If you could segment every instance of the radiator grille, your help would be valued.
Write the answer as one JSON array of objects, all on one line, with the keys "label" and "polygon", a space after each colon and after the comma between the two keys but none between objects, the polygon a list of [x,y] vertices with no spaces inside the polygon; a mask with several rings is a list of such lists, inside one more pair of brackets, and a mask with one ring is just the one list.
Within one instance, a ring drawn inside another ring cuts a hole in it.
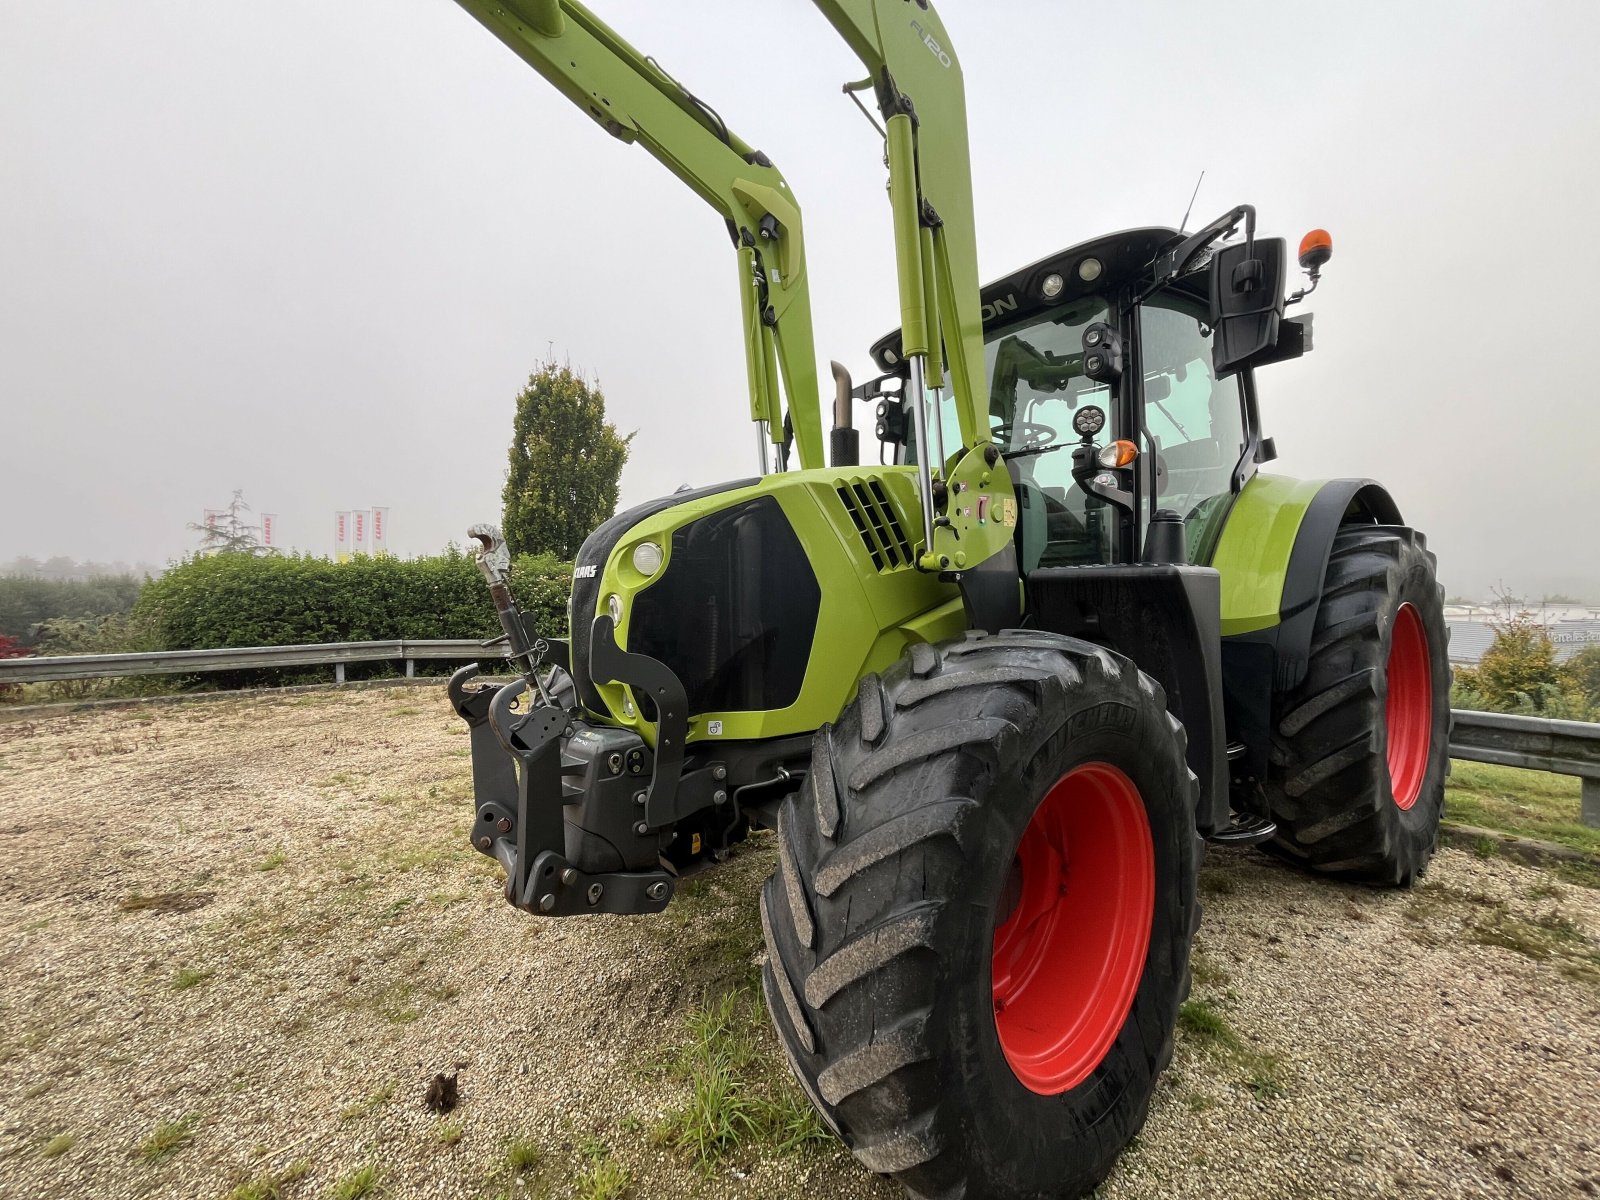
[{"label": "radiator grille", "polygon": [[881,572],[912,566],[913,553],[899,516],[878,480],[842,484],[837,491],[858,532],[875,568]]}]

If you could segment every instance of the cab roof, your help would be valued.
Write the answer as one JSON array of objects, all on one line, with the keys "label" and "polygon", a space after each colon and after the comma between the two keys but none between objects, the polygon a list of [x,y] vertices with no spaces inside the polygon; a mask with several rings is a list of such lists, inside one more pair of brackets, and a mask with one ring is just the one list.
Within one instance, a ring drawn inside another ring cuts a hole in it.
[{"label": "cab roof", "polygon": [[[1114,288],[1145,275],[1160,252],[1183,236],[1180,231],[1163,227],[1146,227],[1117,232],[1071,246],[993,281],[980,289],[981,311],[986,332],[991,326],[1021,321],[1082,296]],[[870,352],[876,366],[884,372],[894,371],[902,365],[898,327],[875,342]],[[1065,284],[1059,294],[1047,299],[1042,292],[1042,283],[1052,274],[1059,274]],[[1090,258],[1099,262],[1102,268],[1090,282],[1080,278],[1080,267]]]}]

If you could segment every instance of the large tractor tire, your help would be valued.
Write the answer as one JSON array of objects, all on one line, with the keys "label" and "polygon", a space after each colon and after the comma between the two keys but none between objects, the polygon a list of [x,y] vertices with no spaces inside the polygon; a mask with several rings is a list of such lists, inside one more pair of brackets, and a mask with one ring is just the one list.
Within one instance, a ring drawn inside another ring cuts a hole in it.
[{"label": "large tractor tire", "polygon": [[1449,772],[1450,679],[1441,591],[1424,535],[1405,527],[1364,525],[1340,529],[1333,546],[1315,624],[1308,671],[1301,685],[1280,699],[1269,802],[1280,832],[1270,848],[1293,860],[1325,873],[1381,885],[1410,886],[1425,868],[1436,847],[1446,778]]},{"label": "large tractor tire", "polygon": [[1161,688],[1121,656],[1073,639],[1028,630],[920,646],[881,676],[868,675],[839,721],[818,731],[807,782],[779,813],[780,864],[762,891],[761,912],[769,956],[763,976],[769,1010],[801,1084],[864,1166],[896,1178],[913,1197],[1077,1197],[1094,1188],[1143,1122],[1157,1077],[1170,1059],[1177,1009],[1189,990],[1189,951],[1198,920],[1194,777],[1186,767],[1183,727],[1167,713]]}]

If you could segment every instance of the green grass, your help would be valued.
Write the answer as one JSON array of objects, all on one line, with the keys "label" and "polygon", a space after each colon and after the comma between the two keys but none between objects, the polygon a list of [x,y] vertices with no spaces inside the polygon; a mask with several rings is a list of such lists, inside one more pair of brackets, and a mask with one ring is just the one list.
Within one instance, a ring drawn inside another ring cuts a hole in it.
[{"label": "green grass", "polygon": [[770,1038],[759,994],[742,987],[691,1013],[685,1020],[686,1039],[676,1047],[667,1065],[670,1074],[687,1084],[687,1096],[652,1129],[651,1142],[677,1152],[706,1171],[751,1148],[782,1157],[818,1149],[834,1140],[807,1099],[798,1090],[784,1064],[770,1051]]},{"label": "green grass", "polygon": [[184,991],[204,983],[214,976],[215,972],[211,968],[185,967],[177,971],[170,985],[171,989],[176,992]]},{"label": "green grass", "polygon": [[285,1200],[288,1186],[307,1176],[311,1167],[310,1160],[302,1158],[280,1172],[264,1172],[240,1183],[225,1195],[223,1200]]},{"label": "green grass", "polygon": [[628,1190],[630,1179],[627,1170],[607,1155],[593,1160],[585,1171],[577,1177],[574,1183],[574,1193],[578,1200],[619,1200]]},{"label": "green grass", "polygon": [[464,1133],[464,1127],[461,1121],[452,1119],[440,1119],[435,1125],[433,1131],[434,1140],[440,1145],[446,1147],[452,1147],[459,1143]]},{"label": "green grass", "polygon": [[1184,1002],[1179,1011],[1178,1026],[1185,1039],[1203,1051],[1233,1066],[1239,1073],[1237,1082],[1259,1101],[1277,1099],[1287,1094],[1283,1065],[1277,1055],[1253,1048],[1239,1035],[1220,1008],[1210,1000],[1202,998]]},{"label": "green grass", "polygon": [[503,1158],[506,1171],[514,1178],[520,1176],[536,1168],[543,1159],[544,1153],[541,1147],[530,1138],[520,1137],[510,1140],[507,1144]]},{"label": "green grass", "polygon": [[256,866],[256,870],[263,872],[270,872],[282,866],[288,859],[287,852],[281,848],[277,848]]},{"label": "green grass", "polygon": [[327,1193],[332,1200],[360,1200],[375,1193],[379,1187],[380,1177],[378,1166],[374,1163],[369,1163],[342,1176]]},{"label": "green grass", "polygon": [[139,1146],[137,1152],[139,1156],[149,1162],[159,1162],[169,1158],[192,1141],[194,1129],[199,1120],[199,1114],[191,1113],[176,1120],[159,1122],[155,1128]]},{"label": "green grass", "polygon": [[76,1135],[69,1133],[60,1133],[49,1139],[42,1148],[40,1152],[44,1158],[56,1158],[66,1153],[73,1148],[77,1141]]},{"label": "green grass", "polygon": [[1581,780],[1560,775],[1477,763],[1459,761],[1454,763],[1446,794],[1445,815],[1447,821],[1553,843],[1600,857],[1600,829],[1590,829],[1581,823]]}]

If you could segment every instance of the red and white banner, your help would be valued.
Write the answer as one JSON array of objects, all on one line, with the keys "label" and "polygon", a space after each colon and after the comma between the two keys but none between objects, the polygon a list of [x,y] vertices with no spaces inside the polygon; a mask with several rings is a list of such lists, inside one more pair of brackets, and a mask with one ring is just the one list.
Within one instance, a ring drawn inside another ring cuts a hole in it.
[{"label": "red and white banner", "polygon": [[262,545],[270,547],[275,546],[275,528],[276,514],[265,514],[261,516]]},{"label": "red and white banner", "polygon": [[337,561],[342,561],[350,557],[350,518],[351,514],[347,511],[338,511],[335,515],[335,556]]},{"label": "red and white banner", "polygon": [[355,552],[360,553],[367,551],[367,522],[368,514],[366,510],[354,510],[352,514],[353,522],[353,543],[352,547]]},{"label": "red and white banner", "polygon": [[387,533],[389,508],[385,507],[381,508],[376,507],[371,510],[371,550],[374,555],[382,555],[387,554]]}]

